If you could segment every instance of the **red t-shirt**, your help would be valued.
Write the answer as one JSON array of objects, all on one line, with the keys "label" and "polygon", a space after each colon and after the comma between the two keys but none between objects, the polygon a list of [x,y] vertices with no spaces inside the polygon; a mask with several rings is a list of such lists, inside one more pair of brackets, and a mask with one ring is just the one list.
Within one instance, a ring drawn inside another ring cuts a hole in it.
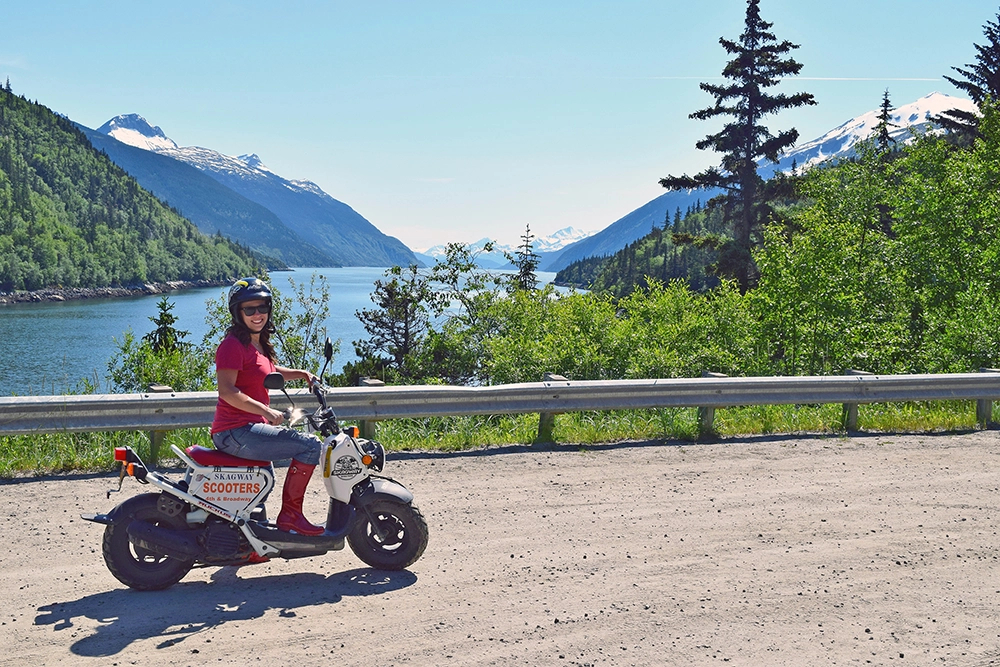
[{"label": "red t-shirt", "polygon": [[[251,344],[244,346],[235,336],[227,336],[219,346],[216,353],[216,369],[238,370],[235,386],[241,392],[265,405],[269,405],[269,391],[263,387],[263,379],[268,373],[275,372],[275,364]],[[227,403],[220,397],[217,403],[214,419],[211,428],[212,433],[238,428],[253,423],[267,423],[265,417],[241,410]]]}]

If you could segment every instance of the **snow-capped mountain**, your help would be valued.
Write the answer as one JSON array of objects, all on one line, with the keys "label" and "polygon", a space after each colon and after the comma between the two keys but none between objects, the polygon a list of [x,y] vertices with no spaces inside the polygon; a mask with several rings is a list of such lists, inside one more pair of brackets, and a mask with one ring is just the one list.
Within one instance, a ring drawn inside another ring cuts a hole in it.
[{"label": "snow-capped mountain", "polygon": [[193,222],[202,233],[211,235],[220,232],[268,258],[267,263],[273,268],[281,268],[283,264],[291,266],[335,266],[337,261],[289,229],[273,212],[237,193],[208,175],[186,163],[152,151],[125,144],[104,133],[77,125],[95,148],[105,153],[116,164],[127,172],[144,187]]},{"label": "snow-capped mountain", "polygon": [[[412,252],[399,240],[384,234],[349,206],[333,198],[312,181],[286,179],[267,168],[255,153],[233,157],[205,147],[181,147],[167,137],[160,128],[153,126],[136,113],[115,117],[103,125],[100,131],[122,143],[182,162],[195,168],[241,196],[273,212],[288,229],[319,249],[336,263],[348,266],[376,266],[407,265],[417,260]],[[245,223],[234,238],[246,243],[254,238],[254,225]],[[184,211],[184,204],[167,200],[172,205]],[[115,160],[115,155],[109,152],[110,159]]]},{"label": "snow-capped mountain", "polygon": [[[536,238],[532,242],[533,252],[552,252],[560,250],[570,244],[590,236],[593,232],[582,231],[571,226],[559,230],[548,236]],[[437,245],[417,252],[431,257],[438,258],[445,256],[446,245]],[[514,254],[521,241],[514,244],[502,244],[494,241],[494,250],[501,254],[503,250]],[[470,249],[480,252],[491,239],[483,238],[475,242],[469,244]]]},{"label": "snow-capped mountain", "polygon": [[[843,158],[852,156],[858,143],[872,136],[878,126],[880,110],[875,109],[850,120],[816,139],[801,144],[786,153],[776,167],[772,164],[769,169],[762,167],[761,175],[770,175],[775,170],[786,171],[792,168],[793,163],[799,168],[808,168],[831,158]],[[937,129],[931,119],[947,110],[956,109],[977,113],[977,106],[970,100],[951,96],[938,92],[934,92],[913,102],[894,109],[891,113],[889,134],[897,143],[910,143],[916,135]]]},{"label": "snow-capped mountain", "polygon": [[[533,239],[532,244],[532,249],[540,258],[540,262],[546,261],[565,247],[589,236],[593,233],[580,230],[571,226],[559,230],[547,236]],[[493,269],[509,268],[511,265],[504,253],[515,255],[520,245],[520,240],[514,244],[503,244],[494,240],[493,250],[488,253],[482,252],[486,245],[492,240],[488,238],[483,238],[468,244],[471,251],[478,254],[476,260],[478,265],[484,268]],[[446,245],[437,245],[415,253],[427,265],[445,256]]]},{"label": "snow-capped mountain", "polygon": [[195,146],[181,147],[163,133],[160,127],[149,124],[147,120],[138,114],[118,115],[97,129],[125,144],[163,154],[185,162],[207,173],[223,173],[243,179],[252,180],[279,179],[291,190],[301,190],[315,195],[329,197],[317,184],[307,180],[293,180],[283,179],[265,165],[256,153],[244,154],[236,157],[225,155],[214,150]]},{"label": "snow-capped mountain", "polygon": [[[683,211],[698,201],[704,203],[719,192],[706,190],[667,192],[629,213],[596,234],[569,245],[549,260],[541,263],[540,268],[547,271],[557,271],[580,259],[613,254],[630,243],[648,234],[654,225],[662,226],[666,217],[673,214],[678,208]],[[878,124],[879,109],[875,109],[850,120],[814,140],[803,143],[787,152],[777,164],[762,165],[758,172],[767,179],[777,171],[789,171],[795,164],[799,169],[813,166],[831,158],[846,158],[853,155],[859,142],[872,136]],[[944,111],[955,108],[971,111],[977,110],[975,104],[969,100],[935,92],[896,109],[891,114],[890,135],[899,142],[912,141],[912,132],[919,133],[936,130],[931,118]]]},{"label": "snow-capped mountain", "polygon": [[[504,249],[512,253],[512,247],[495,243],[491,252],[484,252],[485,246],[492,240],[486,237],[467,244],[470,251],[475,255],[477,265],[483,268],[492,269],[499,269],[508,266],[509,262],[503,254]],[[432,265],[438,260],[444,258],[446,254],[446,245],[436,245],[421,251],[416,252],[417,257],[427,265]]]},{"label": "snow-capped mountain", "polygon": [[155,151],[179,148],[176,144],[164,134],[160,127],[151,125],[141,116],[136,113],[116,116],[97,129],[98,132],[108,135],[123,143],[147,150]]},{"label": "snow-capped mountain", "polygon": [[547,236],[538,238],[533,241],[533,248],[536,253],[549,253],[558,251],[571,244],[593,235],[594,232],[581,230],[575,228],[571,226],[559,230]]}]

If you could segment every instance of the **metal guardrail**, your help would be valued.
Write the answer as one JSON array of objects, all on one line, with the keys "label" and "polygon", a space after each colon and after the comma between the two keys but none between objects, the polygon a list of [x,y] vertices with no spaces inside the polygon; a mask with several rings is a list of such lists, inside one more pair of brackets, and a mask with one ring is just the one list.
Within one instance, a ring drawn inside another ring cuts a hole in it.
[{"label": "metal guardrail", "polygon": [[[525,413],[557,414],[576,411],[684,407],[715,408],[752,405],[838,403],[848,405],[885,402],[951,400],[1000,400],[1000,372],[957,374],[813,376],[793,377],[712,377],[673,379],[573,381],[551,376],[543,382],[477,387],[453,386],[394,386],[334,388],[327,397],[341,419],[369,421],[417,417]],[[216,392],[152,392],[143,394],[0,397],[0,435],[119,430],[165,431],[211,425],[217,398]],[[315,400],[303,389],[290,392],[298,407],[310,407]],[[287,399],[279,392],[272,394],[272,405],[278,410],[288,406]]]}]

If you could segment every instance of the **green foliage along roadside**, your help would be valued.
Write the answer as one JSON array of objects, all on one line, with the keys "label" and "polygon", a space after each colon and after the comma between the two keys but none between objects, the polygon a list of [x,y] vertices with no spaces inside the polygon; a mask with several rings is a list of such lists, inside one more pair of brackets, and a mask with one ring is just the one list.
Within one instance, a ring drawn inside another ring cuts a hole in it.
[{"label": "green foliage along roadside", "polygon": [[222,280],[259,271],[259,262],[249,251],[220,236],[205,237],[193,225],[142,188],[134,180],[93,147],[69,120],[44,107],[0,88],[0,291],[33,290],[48,287],[96,287],[177,280]]},{"label": "green foliage along roadside", "polygon": [[802,205],[791,214],[792,229],[771,225],[757,260],[761,270],[760,288],[754,294],[762,338],[767,341],[772,374],[823,374],[849,367],[884,373],[971,371],[1000,364],[1000,308],[997,304],[1000,285],[1000,109],[991,105],[984,107],[980,128],[982,135],[970,149],[958,149],[943,140],[927,136],[886,160],[874,149],[864,151],[858,160],[811,171],[802,186]]}]

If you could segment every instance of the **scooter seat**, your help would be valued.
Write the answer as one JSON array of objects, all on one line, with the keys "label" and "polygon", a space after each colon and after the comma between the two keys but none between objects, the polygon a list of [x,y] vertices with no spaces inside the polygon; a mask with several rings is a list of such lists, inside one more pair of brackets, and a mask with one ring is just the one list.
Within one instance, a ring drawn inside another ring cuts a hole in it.
[{"label": "scooter seat", "polygon": [[271,465],[269,461],[248,459],[228,454],[214,449],[210,449],[196,445],[187,448],[185,451],[195,462],[202,466],[223,467],[266,467]]}]

